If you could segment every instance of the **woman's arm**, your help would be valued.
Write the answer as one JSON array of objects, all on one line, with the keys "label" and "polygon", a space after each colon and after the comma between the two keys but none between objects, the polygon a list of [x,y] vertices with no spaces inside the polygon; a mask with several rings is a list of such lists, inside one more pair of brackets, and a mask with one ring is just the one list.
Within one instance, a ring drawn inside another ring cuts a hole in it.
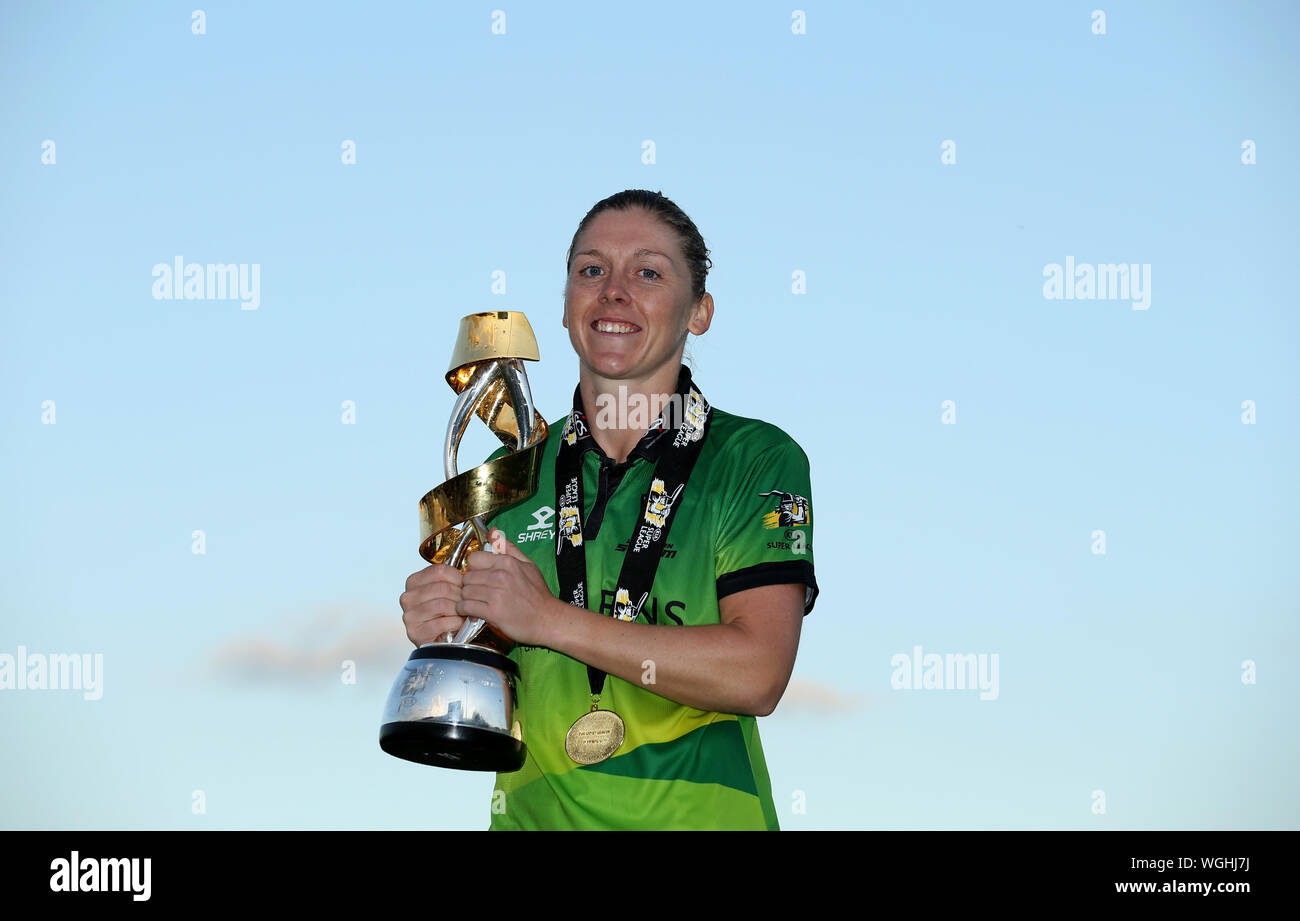
[{"label": "woman's arm", "polygon": [[804,611],[805,588],[801,583],[762,586],[727,595],[719,601],[720,624],[691,626],[628,623],[555,599],[536,565],[502,535],[506,553],[471,553],[457,613],[467,617],[482,617],[519,643],[549,647],[682,704],[704,710],[763,716],[771,714],[784,692],[793,669]]}]

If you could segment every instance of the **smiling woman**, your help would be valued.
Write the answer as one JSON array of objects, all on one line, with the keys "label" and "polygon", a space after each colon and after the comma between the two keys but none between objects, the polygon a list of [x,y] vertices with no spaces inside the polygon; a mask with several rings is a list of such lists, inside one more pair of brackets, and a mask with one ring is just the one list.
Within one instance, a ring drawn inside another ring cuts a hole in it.
[{"label": "smiling woman", "polygon": [[[550,426],[537,494],[492,520],[495,553],[473,552],[466,573],[435,565],[412,575],[401,599],[408,636],[417,645],[458,629],[465,618],[481,617],[517,643],[510,655],[521,667],[518,711],[529,756],[520,771],[497,775],[490,822],[493,829],[777,829],[779,825],[755,717],[773,712],[790,680],[803,621],[815,602],[810,474],[807,456],[785,432],[770,423],[730,414],[711,406],[681,360],[688,335],[708,331],[715,306],[704,284],[711,261],[695,223],[661,193],[630,190],[598,202],[581,222],[569,249],[563,319],[580,366],[571,412]],[[649,406],[653,421],[627,413],[589,415],[610,398]],[[536,530],[545,521],[547,539],[516,545],[505,536]]]}]

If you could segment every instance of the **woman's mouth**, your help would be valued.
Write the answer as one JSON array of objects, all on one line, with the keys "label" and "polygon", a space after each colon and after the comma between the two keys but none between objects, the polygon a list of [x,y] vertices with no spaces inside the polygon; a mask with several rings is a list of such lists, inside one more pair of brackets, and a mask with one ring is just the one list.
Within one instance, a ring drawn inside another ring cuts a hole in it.
[{"label": "woman's mouth", "polygon": [[602,318],[598,318],[591,323],[591,328],[600,333],[619,335],[625,335],[640,332],[641,328],[636,324],[625,321]]}]

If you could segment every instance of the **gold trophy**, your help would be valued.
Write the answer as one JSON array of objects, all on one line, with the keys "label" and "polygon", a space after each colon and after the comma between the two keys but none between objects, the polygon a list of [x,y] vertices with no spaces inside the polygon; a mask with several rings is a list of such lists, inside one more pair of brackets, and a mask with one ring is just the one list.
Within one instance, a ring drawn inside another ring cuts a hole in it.
[{"label": "gold trophy", "polygon": [[[459,395],[447,429],[444,454],[446,481],[420,499],[421,555],[429,563],[445,563],[465,570],[468,553],[491,548],[483,518],[533,495],[538,487],[541,457],[549,426],[535,410],[523,360],[539,360],[536,338],[522,311],[492,311],[463,317],[446,380]],[[514,642],[479,619],[469,619],[457,634],[415,649],[395,680],[385,707],[380,734],[380,747],[390,755],[425,764],[468,770],[511,772],[522,767],[527,753],[516,718],[518,667],[507,655]],[[477,415],[512,452],[461,474],[457,472],[457,449],[472,416]]]}]

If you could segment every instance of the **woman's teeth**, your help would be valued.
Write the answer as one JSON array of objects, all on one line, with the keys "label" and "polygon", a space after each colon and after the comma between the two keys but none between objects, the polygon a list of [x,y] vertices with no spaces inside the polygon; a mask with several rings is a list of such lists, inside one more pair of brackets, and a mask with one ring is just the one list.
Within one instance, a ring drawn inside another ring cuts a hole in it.
[{"label": "woman's teeth", "polygon": [[633,324],[607,321],[596,321],[594,325],[597,331],[608,333],[631,333],[639,331],[639,327]]}]

